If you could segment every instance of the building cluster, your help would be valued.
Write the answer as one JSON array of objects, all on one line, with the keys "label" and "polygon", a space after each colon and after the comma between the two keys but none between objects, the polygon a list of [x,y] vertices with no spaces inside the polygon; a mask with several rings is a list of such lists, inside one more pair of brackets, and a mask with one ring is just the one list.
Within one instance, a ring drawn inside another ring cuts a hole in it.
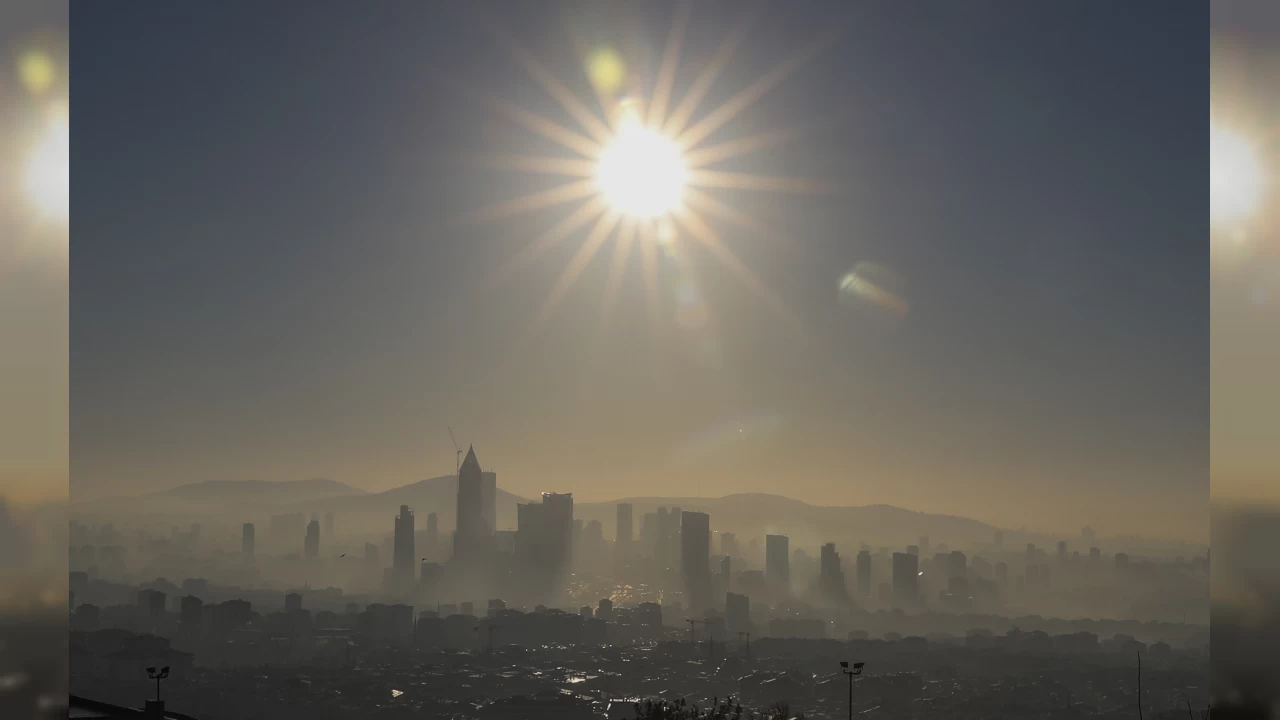
[{"label": "building cluster", "polygon": [[[245,697],[263,697],[251,714],[315,716],[315,708],[345,707],[363,717],[395,717],[412,712],[471,718],[600,717],[623,696],[709,699],[734,694],[753,708],[783,701],[813,717],[836,717],[847,679],[826,666],[846,657],[876,664],[878,672],[859,681],[859,712],[870,717],[985,717],[1013,706],[1039,718],[1067,701],[1085,718],[1123,708],[1123,690],[1105,678],[1122,675],[1118,660],[1140,652],[1170,673],[1201,663],[1208,632],[1200,625],[1109,620],[1055,621],[1038,613],[1054,601],[1100,611],[1058,616],[1124,617],[1134,588],[1159,588],[1165,598],[1205,584],[1209,557],[1163,562],[1072,547],[1005,549],[999,532],[987,548],[971,554],[922,538],[901,550],[866,547],[843,555],[833,542],[821,545],[815,558],[782,533],[741,542],[734,532],[717,532],[709,513],[663,506],[638,515],[629,503],[617,504],[614,537],[608,540],[600,522],[575,518],[573,495],[553,492],[519,506],[514,530],[496,528],[496,474],[482,470],[473,448],[459,465],[455,531],[443,537],[434,511],[419,525],[412,507],[401,505],[384,544],[368,543],[339,557],[376,581],[359,593],[336,587],[235,585],[198,578],[133,581],[127,548],[168,568],[202,556],[235,578],[321,567],[334,536],[335,514],[286,513],[270,517],[271,543],[303,548],[282,558],[260,552],[256,525],[243,523],[237,556],[202,550],[200,525],[160,538],[73,525],[70,585],[73,679],[95,697],[146,690],[140,667],[170,667],[175,706],[225,707],[224,717],[248,716]],[[1077,681],[1046,673],[1027,675],[999,657],[1044,657],[1037,666],[1093,667]]]}]

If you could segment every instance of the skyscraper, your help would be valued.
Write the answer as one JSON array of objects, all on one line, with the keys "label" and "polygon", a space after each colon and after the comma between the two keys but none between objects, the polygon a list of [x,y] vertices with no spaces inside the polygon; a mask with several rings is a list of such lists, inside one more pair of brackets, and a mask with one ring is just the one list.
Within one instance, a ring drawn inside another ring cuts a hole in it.
[{"label": "skyscraper", "polygon": [[571,556],[574,522],[573,499],[572,493],[544,493],[542,495],[549,548],[549,559],[554,569],[558,571],[568,569]]},{"label": "skyscraper", "polygon": [[659,517],[657,511],[643,514],[640,535],[643,555],[647,557],[654,557],[656,553],[658,535],[659,533]]},{"label": "skyscraper", "polygon": [[919,596],[918,583],[918,556],[907,553],[893,553],[892,570],[893,596],[896,604],[902,607],[914,605],[917,601]]},{"label": "skyscraper", "polygon": [[930,582],[936,584],[937,587],[944,587],[948,578],[953,575],[951,568],[951,555],[948,553],[935,553],[930,566]]},{"label": "skyscraper", "polygon": [[953,577],[967,577],[967,558],[964,552],[957,550],[950,553],[950,565],[948,578]]},{"label": "skyscraper", "polygon": [[668,533],[667,558],[668,567],[678,567],[680,563],[681,542],[680,537],[681,531],[682,511],[680,507],[672,507],[668,514],[667,535]]},{"label": "skyscraper", "polygon": [[857,584],[857,596],[864,602],[870,599],[872,592],[872,557],[869,550],[861,550],[858,554],[856,562]]},{"label": "skyscraper", "polygon": [[851,600],[845,582],[845,578],[841,567],[840,558],[834,543],[827,543],[821,547],[820,564],[819,591],[826,600],[837,605],[848,605]]},{"label": "skyscraper", "polygon": [[789,561],[790,557],[789,546],[789,537],[782,535],[766,535],[766,563],[765,574],[766,580],[771,587],[786,591],[790,590],[790,582]]},{"label": "skyscraper", "polygon": [[454,536],[453,553],[455,560],[469,562],[475,559],[477,554],[485,545],[485,520],[483,508],[485,478],[472,445],[459,468],[456,513],[457,522]]},{"label": "skyscraper", "polygon": [[414,514],[408,505],[401,505],[399,515],[395,518],[393,542],[393,569],[397,575],[410,580],[415,577],[417,566],[415,555],[414,538]]},{"label": "skyscraper", "polygon": [[516,554],[527,568],[530,563],[539,560],[544,551],[545,540],[544,517],[545,507],[540,503],[517,504]]},{"label": "skyscraper", "polygon": [[255,552],[255,527],[253,523],[244,523],[242,527],[242,554],[248,557],[252,557]]},{"label": "skyscraper", "polygon": [[439,542],[438,517],[436,513],[428,513],[426,527],[422,534],[422,540],[421,547],[417,548],[418,552],[434,561],[437,557]]},{"label": "skyscraper", "polygon": [[519,570],[523,573],[522,590],[534,596],[538,603],[552,600],[563,586],[564,575],[569,571],[574,521],[572,494],[542,493],[542,502],[517,505],[518,521],[515,542],[515,553]]},{"label": "skyscraper", "polygon": [[726,592],[726,623],[727,629],[730,633],[745,632],[751,632],[751,624],[749,602],[748,596],[730,592]]},{"label": "skyscraper", "polygon": [[693,617],[700,617],[701,613],[710,607],[711,601],[710,538],[709,514],[684,510],[681,514],[681,564],[687,594],[688,606]]},{"label": "skyscraper", "polygon": [[670,555],[670,514],[666,507],[659,507],[657,511],[656,528],[656,537],[653,552],[653,556],[659,569],[667,568]]},{"label": "skyscraper", "polygon": [[633,537],[633,506],[628,503],[618,503],[616,511],[615,549],[620,565],[630,558]]},{"label": "skyscraper", "polygon": [[496,530],[496,472],[484,471],[481,474],[481,514],[484,536],[491,537]]},{"label": "skyscraper", "polygon": [[317,560],[319,556],[320,534],[320,522],[317,520],[311,520],[307,527],[304,548],[304,556],[306,560],[311,561]]}]

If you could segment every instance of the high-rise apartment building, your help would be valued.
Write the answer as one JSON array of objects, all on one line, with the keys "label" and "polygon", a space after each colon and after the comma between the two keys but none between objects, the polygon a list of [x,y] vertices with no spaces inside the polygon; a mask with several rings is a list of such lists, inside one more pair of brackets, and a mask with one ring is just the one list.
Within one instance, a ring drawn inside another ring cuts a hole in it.
[{"label": "high-rise apartment building", "polygon": [[615,551],[620,565],[630,559],[633,539],[633,506],[628,503],[618,503],[616,510]]},{"label": "high-rise apartment building", "polygon": [[776,589],[790,590],[790,562],[789,537],[782,535],[766,535],[766,560],[765,577],[770,586]]},{"label": "high-rise apartment building", "polygon": [[690,612],[695,618],[711,606],[710,534],[709,514],[684,510],[681,514],[681,564]]},{"label": "high-rise apartment building", "polygon": [[416,576],[417,564],[415,555],[414,514],[408,505],[401,505],[399,515],[395,518],[393,542],[393,559],[392,568],[398,576],[410,580]]},{"label": "high-rise apartment building", "polygon": [[864,602],[869,601],[872,596],[872,557],[869,550],[861,550],[858,554],[856,561],[857,588],[856,590],[858,598]]},{"label": "high-rise apartment building", "polygon": [[321,528],[319,520],[311,520],[307,527],[304,546],[304,556],[306,560],[313,561],[319,559],[320,535]]},{"label": "high-rise apartment building", "polygon": [[918,556],[907,553],[894,553],[892,563],[892,582],[894,602],[900,607],[909,607],[915,604],[919,599],[918,576]]}]

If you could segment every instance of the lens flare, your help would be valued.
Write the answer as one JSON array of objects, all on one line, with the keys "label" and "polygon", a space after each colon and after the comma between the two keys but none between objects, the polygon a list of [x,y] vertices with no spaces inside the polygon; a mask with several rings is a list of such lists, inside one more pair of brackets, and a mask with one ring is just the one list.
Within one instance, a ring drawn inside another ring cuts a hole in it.
[{"label": "lens flare", "polygon": [[54,62],[48,54],[42,51],[32,50],[25,53],[20,57],[18,71],[22,83],[30,93],[37,96],[42,95],[52,87],[57,77],[57,70]]},{"label": "lens flare", "polygon": [[593,53],[587,63],[588,73],[591,83],[601,92],[607,94],[616,93],[622,86],[626,76],[626,66],[620,55],[611,48],[602,48]]},{"label": "lens flare", "polygon": [[841,302],[856,309],[873,310],[877,314],[898,319],[905,317],[909,309],[906,293],[905,283],[900,275],[887,267],[876,263],[859,262],[853,270],[842,277],[839,286],[839,294]]}]

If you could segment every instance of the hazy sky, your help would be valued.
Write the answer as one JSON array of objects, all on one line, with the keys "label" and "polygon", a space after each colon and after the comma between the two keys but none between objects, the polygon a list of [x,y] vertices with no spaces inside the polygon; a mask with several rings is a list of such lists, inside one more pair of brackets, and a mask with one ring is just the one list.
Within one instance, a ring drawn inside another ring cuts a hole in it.
[{"label": "hazy sky", "polygon": [[[377,491],[453,470],[448,424],[511,492],[568,491],[587,501],[631,495],[772,492],[822,504],[887,504],[970,516],[1012,528],[1207,537],[1210,285],[1205,272],[1204,8],[1188,3],[1037,3],[879,4],[857,7],[848,34],[718,131],[708,143],[830,120],[799,138],[716,168],[821,181],[839,192],[823,196],[732,189],[711,193],[775,231],[755,234],[709,218],[728,246],[799,320],[799,331],[684,230],[658,265],[660,315],[651,323],[640,250],[632,248],[613,313],[601,321],[613,236],[529,345],[519,341],[588,233],[586,227],[499,285],[486,282],[523,246],[576,209],[577,202],[483,223],[461,223],[470,211],[567,181],[462,162],[458,153],[571,156],[468,95],[478,89],[574,128],[575,122],[501,49],[484,17],[451,3],[405,3],[381,13],[347,3],[198,4],[83,3],[73,16],[72,499],[132,493],[203,480],[332,478]],[[576,45],[617,48],[640,95],[651,89],[676,6],[663,3],[521,3],[491,4],[495,19],[598,113]],[[793,55],[838,20],[848,3],[772,3],[699,108],[703,116]],[[889,266],[905,279],[911,311],[896,327],[875,322],[838,301],[839,278],[861,261]],[[746,10],[742,3],[697,2],[686,38],[674,98],[681,97]]]},{"label": "hazy sky", "polygon": [[[67,227],[64,219],[43,212],[28,191],[28,168],[48,136],[58,107],[66,103],[66,3],[15,0],[0,7],[0,496],[21,501],[67,497],[68,328]],[[37,54],[50,62],[41,84],[31,84],[23,72],[23,59]]]},{"label": "hazy sky", "polygon": [[[1280,423],[1276,422],[1276,408],[1280,406],[1280,384],[1275,381],[1280,359],[1280,217],[1275,213],[1276,182],[1266,177],[1261,211],[1240,224],[1215,229],[1211,247],[1211,342],[1213,405],[1211,441],[1213,495],[1215,500],[1280,502]],[[1258,149],[1265,172],[1273,176],[1280,156],[1276,130],[1280,125],[1280,6],[1274,2],[1238,1],[1214,4],[1211,19],[1212,35],[1210,112],[1217,124],[1242,136]]]}]

